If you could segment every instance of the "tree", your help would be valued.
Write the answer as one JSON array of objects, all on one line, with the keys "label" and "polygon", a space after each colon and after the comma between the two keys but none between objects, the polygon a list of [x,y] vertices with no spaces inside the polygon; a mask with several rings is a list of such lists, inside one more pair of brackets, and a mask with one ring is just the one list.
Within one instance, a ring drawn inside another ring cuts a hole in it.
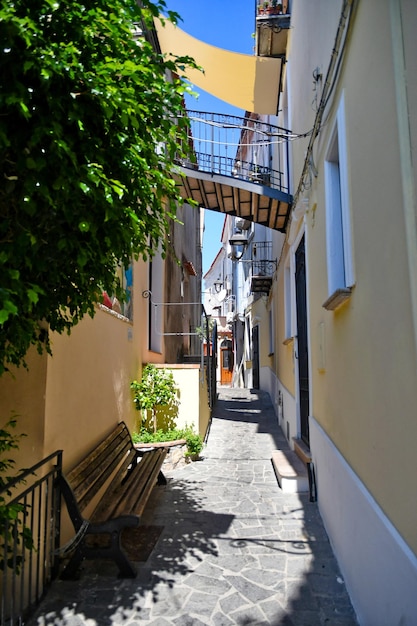
[{"label": "tree", "polygon": [[[132,258],[147,257],[161,240],[165,246],[169,219],[174,217],[177,204],[182,202],[172,176],[174,156],[183,157],[187,144],[187,122],[183,114],[183,97],[188,88],[176,73],[192,62],[189,58],[164,59],[144,37],[133,37],[134,24],[151,30],[153,17],[165,9],[165,0],[143,0],[139,6],[129,0],[106,0],[61,2],[57,0],[0,0],[0,370],[0,375],[11,364],[20,365],[30,345],[50,351],[47,329],[67,333],[86,313],[92,316],[104,290],[123,298],[115,271],[118,264],[128,266]],[[176,22],[178,15],[169,11],[167,19]]]},{"label": "tree", "polygon": [[[153,364],[147,364],[143,371],[141,381],[132,381],[131,388],[134,393],[134,402],[135,408],[139,411],[145,410],[146,412],[151,409],[154,432],[157,432],[157,420],[156,411],[157,407],[175,406],[178,392],[172,371],[162,368],[158,368]],[[146,418],[142,421],[146,422]]]}]

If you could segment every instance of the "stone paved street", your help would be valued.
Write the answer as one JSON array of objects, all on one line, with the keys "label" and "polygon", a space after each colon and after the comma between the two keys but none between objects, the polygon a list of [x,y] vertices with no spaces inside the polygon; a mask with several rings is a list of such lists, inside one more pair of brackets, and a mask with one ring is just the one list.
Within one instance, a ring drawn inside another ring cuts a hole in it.
[{"label": "stone paved street", "polygon": [[78,582],[56,581],[29,626],[233,626],[355,626],[357,622],[319,514],[317,504],[309,502],[308,494],[283,494],[277,482],[271,463],[271,451],[288,447],[275,419],[269,396],[263,392],[221,388],[206,448],[200,461],[166,472],[169,485],[155,489],[147,508],[144,524],[164,527],[159,539],[148,561],[138,563],[138,577],[134,580],[118,580],[116,567],[112,563],[86,564]]}]

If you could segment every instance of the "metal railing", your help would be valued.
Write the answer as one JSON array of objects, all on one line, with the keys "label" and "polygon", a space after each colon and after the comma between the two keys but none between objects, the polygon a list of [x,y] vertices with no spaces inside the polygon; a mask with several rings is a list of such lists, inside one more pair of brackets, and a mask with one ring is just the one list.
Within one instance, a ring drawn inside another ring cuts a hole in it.
[{"label": "metal railing", "polygon": [[207,367],[206,371],[209,396],[209,405],[212,410],[216,402],[217,396],[217,325],[215,321],[210,338],[209,326],[207,322],[207,333],[206,337],[207,343]]},{"label": "metal railing", "polygon": [[[188,159],[180,159],[179,164],[186,168],[235,178],[265,185],[289,194],[289,141],[293,134],[288,130],[251,117],[243,117],[214,113],[188,110],[187,114],[191,124],[189,142],[193,148],[193,155]],[[270,166],[274,154],[274,170]]]},{"label": "metal railing", "polygon": [[248,277],[259,275],[272,276],[277,267],[277,260],[272,258],[272,242],[259,242],[253,241],[243,255],[239,262],[245,264],[245,275]]},{"label": "metal railing", "polygon": [[[60,494],[57,480],[62,470],[62,451],[56,451],[33,467],[21,473],[0,491],[0,501],[5,503],[4,507],[16,512],[15,519],[8,519],[7,514],[2,522],[1,535],[2,564],[1,581],[1,603],[0,626],[14,626],[22,624],[25,618],[41,600],[51,582],[57,576],[59,564],[58,550],[60,541]],[[18,495],[12,498],[11,493],[17,491]],[[33,548],[28,546],[33,541]],[[28,540],[24,540],[22,532]]]},{"label": "metal railing", "polygon": [[277,268],[277,261],[272,258],[272,242],[253,242],[251,246],[251,271],[252,275],[260,275],[271,276]]},{"label": "metal railing", "polygon": [[[193,308],[197,308],[201,311],[200,320],[201,327],[190,326],[189,330],[185,332],[179,327],[164,329],[163,332],[157,331],[158,335],[166,337],[177,337],[186,336],[190,338],[190,345],[191,351],[197,345],[199,349],[199,355],[192,352],[182,357],[184,361],[191,362],[195,362],[194,358],[198,357],[201,363],[201,372],[206,374],[209,404],[211,409],[214,405],[217,393],[216,384],[217,342],[210,348],[211,342],[209,327],[209,320],[203,304],[199,302],[154,302],[152,299],[152,292],[149,290],[144,290],[141,296],[149,300],[150,312],[151,319],[154,321],[155,328],[161,327],[163,318],[161,312],[165,309],[175,309],[181,311],[184,307]],[[181,319],[181,313],[171,318],[176,320]],[[206,353],[204,353],[204,340],[206,347]]]}]

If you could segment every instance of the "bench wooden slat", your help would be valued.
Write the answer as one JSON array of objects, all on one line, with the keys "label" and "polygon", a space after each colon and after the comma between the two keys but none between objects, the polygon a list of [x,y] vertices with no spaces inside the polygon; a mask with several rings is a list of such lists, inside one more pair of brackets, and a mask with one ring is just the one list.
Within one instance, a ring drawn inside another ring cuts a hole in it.
[{"label": "bench wooden slat", "polygon": [[129,477],[127,479],[129,466],[133,463],[136,465],[137,459],[134,449],[130,454],[126,457],[113,478],[91,516],[92,521],[101,521],[112,517],[116,517],[115,510],[119,503],[123,504],[121,515],[127,512],[132,513],[128,506],[124,506],[124,500],[126,492],[130,487]]},{"label": "bench wooden slat", "polygon": [[[150,454],[145,455],[139,463],[139,467],[128,480],[129,485],[127,487],[124,500],[114,509],[113,516],[122,515],[124,507],[125,507],[141,517],[151,492],[157,481],[160,470],[166,455],[166,450],[155,450]],[[140,465],[146,461],[148,461],[146,468],[141,471]]]},{"label": "bench wooden slat", "polygon": [[[116,469],[124,455],[132,448],[129,439],[119,437],[114,438],[110,436],[89,454],[84,460],[81,465],[76,467],[68,476],[68,481],[71,485],[78,502],[81,512],[85,508],[98,492],[107,480],[109,475]],[[110,444],[106,447],[107,442]]]},{"label": "bench wooden slat", "polygon": [[90,466],[97,454],[99,454],[108,447],[111,447],[114,440],[120,440],[120,437],[125,438],[125,429],[127,428],[124,422],[120,422],[113,431],[92,450],[87,454],[85,458],[78,463],[67,475],[68,480],[76,489],[78,479],[86,470]]}]

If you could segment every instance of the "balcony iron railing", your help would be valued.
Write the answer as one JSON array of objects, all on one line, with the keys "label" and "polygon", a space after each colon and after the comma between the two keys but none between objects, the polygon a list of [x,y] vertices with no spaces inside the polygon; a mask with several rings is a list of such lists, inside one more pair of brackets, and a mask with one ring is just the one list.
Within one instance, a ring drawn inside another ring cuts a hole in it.
[{"label": "balcony iron railing", "polygon": [[252,242],[250,249],[247,256],[242,258],[241,262],[247,263],[246,270],[246,276],[250,283],[250,291],[253,293],[269,293],[272,283],[273,275],[277,268],[277,260],[272,258],[272,242]]},{"label": "balcony iron railing", "polygon": [[[291,138],[291,132],[284,128],[270,124],[252,117],[243,117],[191,110],[187,112],[191,125],[189,141],[193,146],[193,156],[187,160],[182,159],[179,164],[185,168],[229,177],[266,186],[289,193],[289,150],[288,143]],[[273,147],[277,145],[279,149],[274,151],[274,170],[269,165]]]}]

